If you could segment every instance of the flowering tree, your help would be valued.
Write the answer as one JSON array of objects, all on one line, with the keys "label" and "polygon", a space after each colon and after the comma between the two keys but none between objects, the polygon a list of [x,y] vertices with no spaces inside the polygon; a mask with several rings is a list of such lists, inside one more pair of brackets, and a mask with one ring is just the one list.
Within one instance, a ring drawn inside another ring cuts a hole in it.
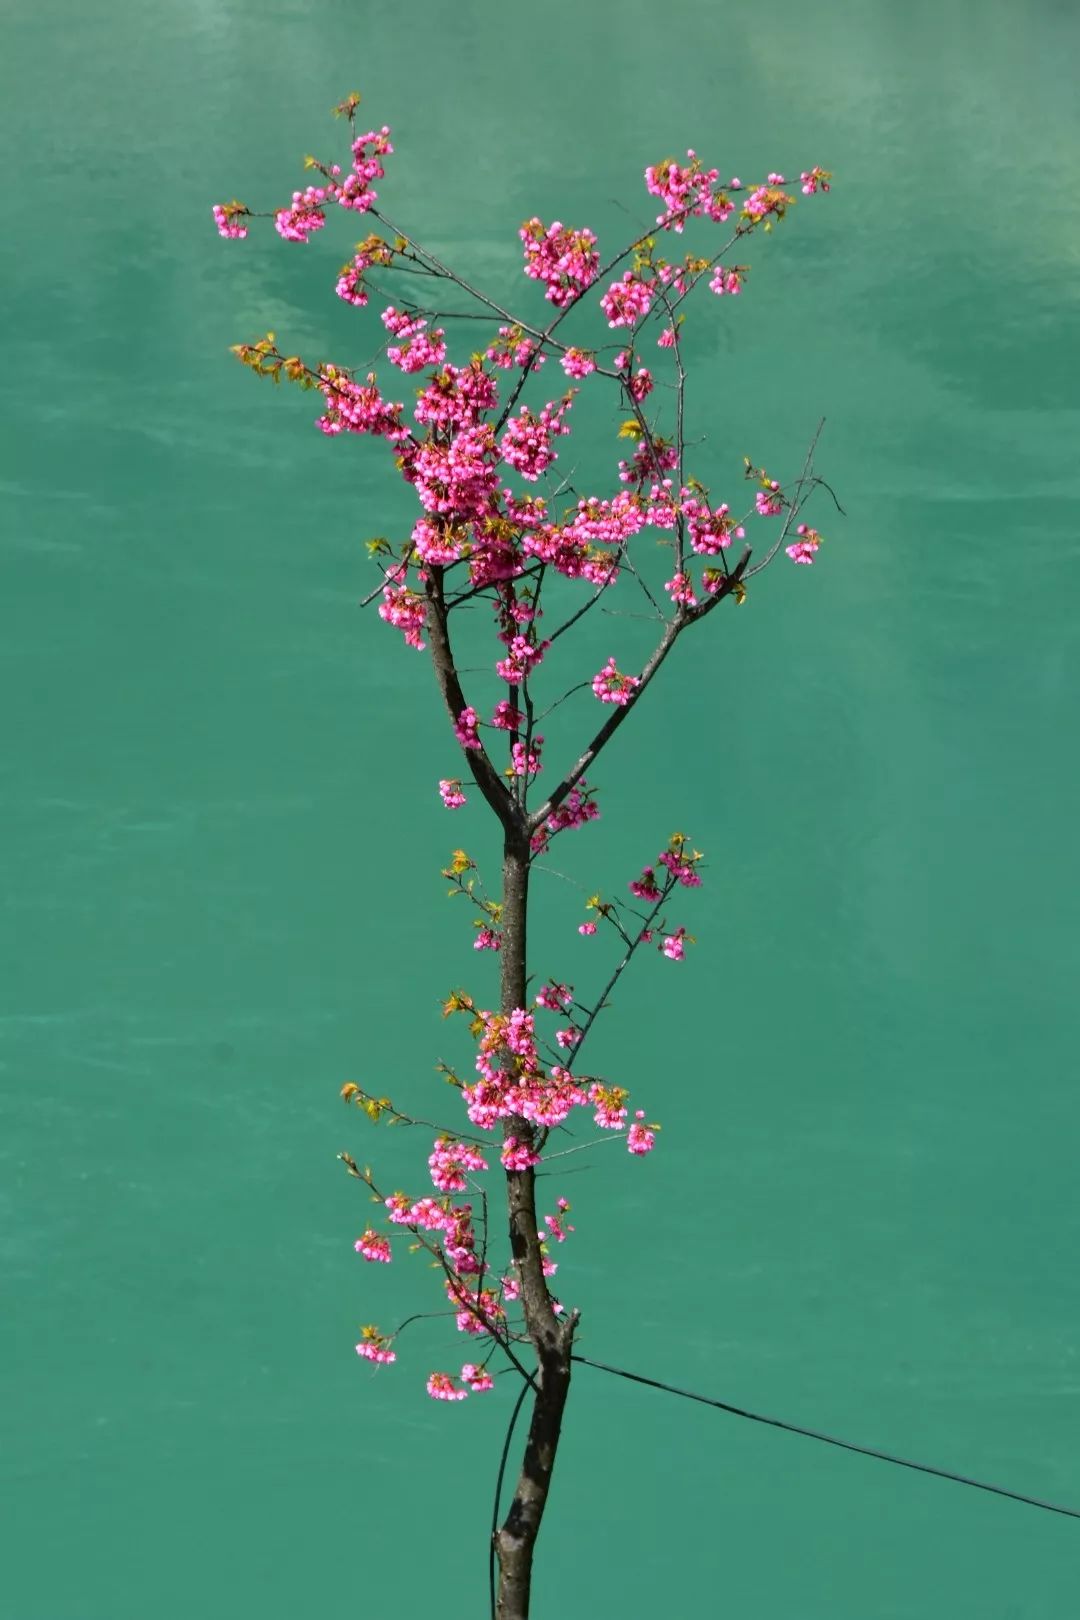
[{"label": "flowering tree", "polygon": [[[553,1295],[554,1254],[572,1232],[565,1198],[538,1213],[536,1170],[582,1112],[639,1160],[654,1149],[656,1129],[623,1086],[581,1068],[586,1043],[617,982],[643,946],[677,963],[692,940],[672,905],[681,890],[699,886],[702,855],[679,833],[631,883],[627,902],[590,897],[580,936],[610,935],[616,960],[599,999],[586,1005],[563,978],[531,974],[527,946],[531,876],[553,840],[599,816],[592,769],[684,634],[712,616],[726,598],[742,603],[750,580],[780,552],[809,565],[822,539],[799,515],[815,486],[812,443],[800,474],[785,485],[747,458],[742,472],[755,488],[745,516],[713,498],[685,419],[684,321],[693,294],[738,295],[750,266],[732,258],[756,231],[768,232],[795,202],[779,172],[750,187],[704,166],[693,151],[644,170],[657,224],[604,262],[592,230],[531,218],[520,227],[525,277],[543,287],[550,315],[512,313],[388,220],[374,190],[392,148],[388,128],[356,133],[358,95],[335,110],[349,122],[349,164],[305,160],[316,179],[270,216],[284,242],[307,243],[335,207],[379,222],[340,271],[335,293],[357,310],[382,299],[380,345],[390,366],[419,382],[410,418],[374,373],[283,353],[272,334],[233,351],[254,372],[319,394],[321,433],[381,439],[420,507],[408,540],[368,542],[382,577],[369,600],[410,649],[428,651],[461,764],[437,783],[444,806],[456,812],[474,787],[500,825],[503,855],[500,892],[489,894],[474,861],[459,848],[442,874],[476,907],[474,950],[497,953],[501,972],[497,1009],[455,989],[443,1011],[465,1016],[475,1045],[474,1072],[466,1079],[444,1067],[468,1122],[439,1131],[427,1161],[434,1192],[387,1191],[347,1153],[345,1167],[369,1188],[380,1213],[354,1245],[366,1261],[391,1262],[395,1229],[434,1261],[449,1309],[470,1350],[458,1373],[431,1371],[427,1393],[447,1403],[490,1390],[501,1367],[524,1380],[532,1414],[511,1504],[494,1539],[500,1620],[528,1615],[534,1549],[550,1487],[571,1375],[577,1314]],[[590,612],[605,611],[618,592],[637,594],[656,631],[652,651],[636,674],[620,668],[616,652],[560,689],[545,682],[544,656]],[[626,452],[596,494],[554,481],[560,441],[567,437],[581,386],[609,389]],[[486,678],[466,693],[457,643],[461,608],[487,605],[494,639]],[[552,766],[545,756],[543,717],[572,697],[581,711],[581,745]],[[484,328],[484,349],[452,363],[444,319]],[[342,1093],[372,1119],[425,1125],[352,1083]],[[369,1363],[392,1364],[396,1334],[365,1326],[357,1350]],[[236,200],[212,210],[222,237],[245,238],[254,213]],[[567,384],[557,398],[522,398],[552,360]],[[668,245],[691,225],[723,239],[675,258]],[[500,1169],[508,1248],[483,1176]],[[829,173],[817,167],[801,173],[803,195],[829,191]],[[752,566],[746,525],[766,523],[764,556]],[[667,580],[650,580],[649,556],[668,555]],[[662,551],[634,544],[649,533]],[[381,287],[396,275],[394,303]]]}]

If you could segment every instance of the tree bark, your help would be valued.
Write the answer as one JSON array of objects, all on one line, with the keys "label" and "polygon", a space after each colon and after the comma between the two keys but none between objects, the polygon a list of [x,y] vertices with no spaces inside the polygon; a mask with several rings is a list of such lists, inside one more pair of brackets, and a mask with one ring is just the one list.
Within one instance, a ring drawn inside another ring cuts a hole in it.
[{"label": "tree bark", "polygon": [[[507,1172],[507,1196],[511,1250],[520,1276],[526,1327],[537,1356],[536,1385],[528,1435],[512,1502],[495,1540],[499,1571],[497,1602],[498,1620],[526,1620],[529,1610],[534,1550],[548,1497],[571,1375],[571,1350],[577,1315],[557,1318],[543,1272],[541,1241],[538,1235],[534,1172]],[[526,1006],[528,894],[531,853],[524,814],[518,825],[508,828],[504,845],[501,974],[501,1011],[506,1015]],[[506,1123],[506,1133],[531,1142],[536,1133],[525,1119],[512,1119]]]}]

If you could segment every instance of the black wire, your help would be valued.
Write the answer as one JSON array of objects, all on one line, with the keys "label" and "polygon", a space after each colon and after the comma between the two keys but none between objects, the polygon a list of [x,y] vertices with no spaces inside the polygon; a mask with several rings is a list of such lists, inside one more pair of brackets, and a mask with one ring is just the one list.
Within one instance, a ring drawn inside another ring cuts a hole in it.
[{"label": "black wire", "polygon": [[667,1383],[594,1361],[575,1353],[570,1359],[613,1375],[719,1409],[733,1415],[835,1446],[843,1449],[1001,1496],[1053,1513],[1080,1519],[1080,1510],[1039,1499],[993,1484],[930,1465],[910,1460],[772,1417],[740,1408],[720,1400],[678,1388]]},{"label": "black wire", "polygon": [[489,1554],[489,1596],[491,1620],[496,1620],[496,1539],[499,1523],[501,1497],[506,1467],[515,1426],[527,1393],[535,1385],[531,1378],[523,1381],[509,1421],[500,1460],[494,1496]]}]

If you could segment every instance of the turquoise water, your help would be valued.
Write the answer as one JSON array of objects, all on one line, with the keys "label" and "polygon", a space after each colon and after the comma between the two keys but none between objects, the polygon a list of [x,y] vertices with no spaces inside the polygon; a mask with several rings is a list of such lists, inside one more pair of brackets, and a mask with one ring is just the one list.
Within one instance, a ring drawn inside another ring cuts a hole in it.
[{"label": "turquoise water", "polygon": [[[331,152],[329,106],[356,85],[398,146],[381,193],[391,217],[534,312],[543,302],[518,271],[517,223],[530,213],[592,223],[608,242],[651,213],[640,169],[691,144],[727,174],[828,165],[837,184],[756,248],[746,296],[711,304],[694,341],[695,403],[717,489],[750,455],[790,472],[822,414],[821,463],[848,515],[814,509],[828,542],[814,570],[776,569],[683,649],[599,771],[605,820],[566,842],[567,871],[612,890],[680,826],[711,859],[686,921],[699,942],[682,967],[645,963],[592,1056],[664,1121],[661,1151],[639,1166],[618,1155],[564,1181],[578,1229],[559,1280],[583,1313],[582,1352],[828,1430],[1080,1505],[1076,1012],[1077,320],[1080,17],[1061,4],[698,7],[413,5],[173,3],[9,8],[0,85],[9,138],[3,648],[8,658],[2,835],[9,923],[2,974],[7,1395],[2,1466],[11,1510],[2,1610],[14,1620],[289,1619],[355,1607],[406,1616],[483,1614],[489,1496],[509,1391],[451,1410],[428,1401],[422,1380],[446,1358],[441,1324],[421,1324],[392,1371],[372,1377],[352,1353],[359,1322],[391,1323],[424,1298],[423,1268],[372,1277],[351,1252],[366,1211],[333,1156],[347,1146],[398,1183],[416,1175],[421,1143],[368,1137],[335,1098],[346,1078],[437,1109],[436,1060],[461,1054],[437,1007],[450,985],[485,983],[438,873],[453,841],[490,849],[479,812],[447,822],[432,785],[454,767],[426,665],[356,604],[372,583],[361,541],[411,522],[409,500],[368,445],[325,442],[306,397],[256,384],[226,349],[271,327],[290,348],[354,359],[358,325],[331,288],[353,232],[329,229],[304,252],[263,231],[240,245],[216,240],[210,202],[279,203],[299,180],[303,152]],[[581,1370],[541,1549],[538,1616],[733,1612],[763,1620],[1059,1620],[1075,1611],[1080,1543],[1072,1523],[753,1427]],[[550,880],[535,940],[546,971],[601,982],[573,889]],[[630,625],[588,632],[583,658],[636,645]],[[582,450],[605,468],[609,441],[584,435]]]}]

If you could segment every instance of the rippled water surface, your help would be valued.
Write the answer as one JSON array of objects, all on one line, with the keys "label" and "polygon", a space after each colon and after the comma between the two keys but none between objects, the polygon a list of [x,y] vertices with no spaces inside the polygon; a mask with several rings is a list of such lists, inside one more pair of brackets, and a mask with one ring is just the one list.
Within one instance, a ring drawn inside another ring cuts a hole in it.
[{"label": "rippled water surface", "polygon": [[[437,875],[453,840],[484,848],[470,809],[450,827],[431,790],[454,767],[425,666],[356,606],[370,582],[362,540],[403,531],[411,507],[370,447],[313,433],[309,399],[255,384],[226,348],[272,327],[290,348],[362,362],[372,333],[331,292],[353,232],[337,223],[303,252],[262,231],[241,245],[216,240],[210,201],[280,202],[338,132],[324,112],[355,84],[398,145],[382,195],[393,218],[534,313],[541,300],[518,273],[516,226],[528,214],[593,223],[607,244],[651,217],[641,168],[691,144],[728,174],[827,164],[837,184],[754,249],[747,294],[704,309],[691,342],[696,417],[713,489],[737,488],[744,452],[790,473],[822,414],[820,461],[848,513],[815,512],[828,541],[814,570],[776,569],[681,653],[601,772],[605,817],[565,857],[591,886],[616,886],[678,825],[710,855],[709,881],[687,910],[698,944],[682,968],[646,963],[591,1059],[663,1118],[662,1151],[640,1166],[619,1155],[565,1181],[579,1228],[559,1281],[583,1310],[584,1353],[1032,1492],[1080,1503],[1080,1200],[1077,1193],[1077,291],[1080,262],[1080,14],[1069,4],[692,4],[411,5],[244,0],[8,6],[0,88],[8,145],[3,501],[5,959],[2,992],[6,1437],[1,1465],[12,1510],[2,1609],[15,1620],[482,1614],[490,1490],[509,1392],[449,1410],[426,1399],[423,1375],[446,1360],[442,1323],[420,1325],[393,1372],[371,1378],[352,1353],[358,1322],[391,1323],[424,1295],[424,1271],[361,1272],[351,1246],[365,1214],[334,1153],[377,1151],[335,1099],[348,1077],[437,1108],[433,1064],[451,1052],[437,997],[482,969]],[[736,1614],[761,1620],[1061,1620],[1075,1611],[1080,1541],[1071,1523],[769,1432],[581,1371],[543,1548],[537,1615]],[[545,966],[587,988],[597,968],[572,888],[550,879],[535,940]],[[633,646],[640,625],[589,630],[585,657]],[[386,1180],[406,1182],[420,1144],[382,1142]],[[586,432],[572,450],[602,478],[611,440]]]}]

